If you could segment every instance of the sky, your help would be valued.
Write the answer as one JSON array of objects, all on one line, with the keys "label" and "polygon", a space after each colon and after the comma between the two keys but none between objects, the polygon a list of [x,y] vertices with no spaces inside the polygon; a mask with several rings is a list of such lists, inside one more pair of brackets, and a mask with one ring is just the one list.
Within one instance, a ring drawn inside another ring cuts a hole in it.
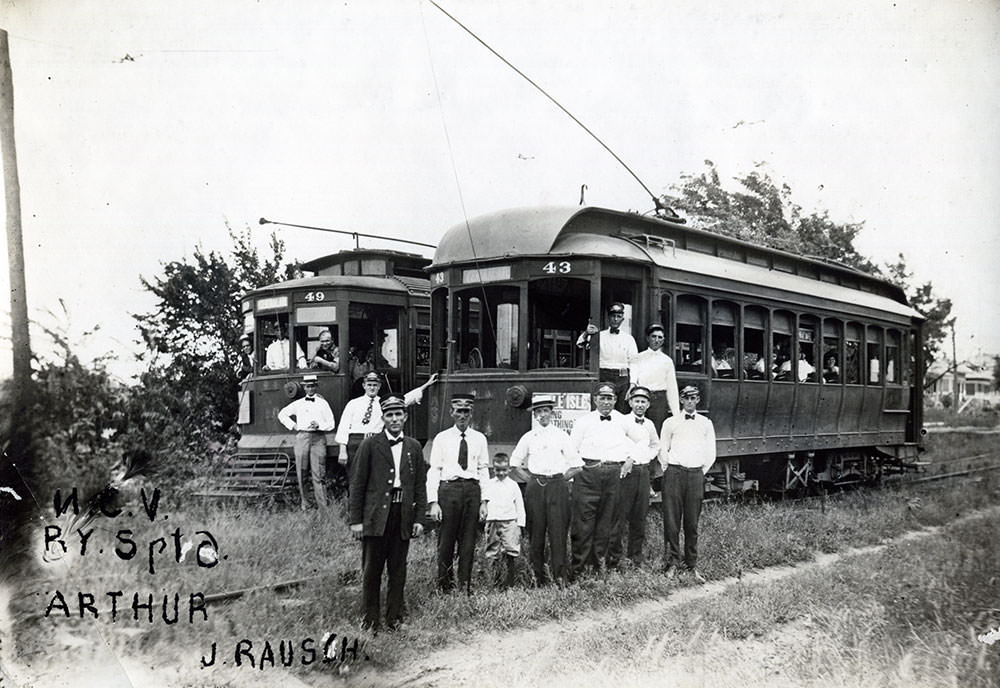
[{"label": "sky", "polygon": [[[133,315],[155,306],[139,279],[159,275],[163,263],[189,257],[195,249],[227,251],[227,226],[251,229],[263,249],[268,236],[258,217],[433,242],[466,218],[508,207],[577,204],[584,183],[588,205],[645,211],[653,205],[640,184],[566,115],[426,0],[344,2],[255,0],[190,1],[0,0],[0,25],[9,32],[30,317],[43,326],[66,330],[86,359],[114,352],[113,370],[124,377],[136,371]],[[902,251],[917,283],[933,281],[936,294],[953,299],[959,359],[1000,351],[1000,230],[1000,87],[1000,4],[994,0],[807,3],[779,0],[756,2],[441,0],[441,5],[550,93],[608,144],[656,194],[713,160],[725,181],[764,166],[806,211],[827,209],[835,222],[865,222],[855,246],[877,262],[891,262]],[[290,258],[306,260],[352,246],[347,237],[278,228]],[[36,327],[32,345],[43,356],[52,348]],[[0,375],[11,369],[8,341],[0,354]]]}]

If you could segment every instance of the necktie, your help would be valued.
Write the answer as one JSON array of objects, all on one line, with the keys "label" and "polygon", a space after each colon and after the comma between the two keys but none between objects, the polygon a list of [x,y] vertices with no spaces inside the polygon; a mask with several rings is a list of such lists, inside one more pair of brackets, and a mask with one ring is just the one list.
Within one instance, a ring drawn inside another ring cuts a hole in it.
[{"label": "necktie", "polygon": [[316,398],[312,397],[307,397],[309,396],[305,397],[304,396],[304,400],[310,402],[314,402]]},{"label": "necktie", "polygon": [[609,332],[612,334],[619,334],[620,330],[620,328],[615,328],[611,327],[613,328],[609,328]]},{"label": "necktie", "polygon": [[695,417],[695,415],[693,414],[685,414],[685,419],[688,420],[693,420]]},{"label": "necktie", "polygon": [[645,419],[644,418],[636,417],[635,420],[636,423],[641,425],[643,424]]},{"label": "necktie", "polygon": [[465,436],[465,432],[460,432],[461,438],[459,446],[459,451],[458,460],[460,467],[464,470],[468,468],[468,445]]},{"label": "necktie", "polygon": [[393,439],[389,439],[389,444],[390,446],[394,446],[397,444],[401,443],[403,441],[403,437],[401,434],[400,436]]},{"label": "necktie", "polygon": [[603,421],[610,421],[612,417],[608,416],[600,416],[600,420]]},{"label": "necktie", "polygon": [[369,402],[366,410],[363,417],[362,422],[363,425],[367,425],[371,419],[373,409],[374,397],[369,397]]}]

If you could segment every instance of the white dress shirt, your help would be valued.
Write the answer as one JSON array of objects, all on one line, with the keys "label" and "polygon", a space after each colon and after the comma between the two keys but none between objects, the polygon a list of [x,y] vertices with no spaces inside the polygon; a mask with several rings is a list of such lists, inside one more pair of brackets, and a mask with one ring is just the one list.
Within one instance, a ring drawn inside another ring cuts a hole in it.
[{"label": "white dress shirt", "polygon": [[573,448],[569,435],[561,429],[551,424],[543,427],[538,427],[527,432],[520,438],[511,455],[511,466],[523,468],[531,473],[548,476],[565,473],[568,469],[583,466],[583,462]]},{"label": "white dress shirt", "polygon": [[524,527],[526,523],[526,513],[520,488],[517,483],[506,476],[502,481],[494,477],[487,481],[483,487],[482,500],[487,501],[487,521],[499,521],[516,520],[518,526]]},{"label": "white dress shirt", "polygon": [[[400,471],[401,464],[403,445],[402,441],[395,444],[390,444],[390,449],[393,459],[394,469],[393,489],[401,488]],[[396,439],[386,430],[385,435],[391,443]],[[403,438],[403,434],[399,434],[399,439]]]},{"label": "white dress shirt", "polygon": [[708,418],[696,412],[693,419],[688,419],[683,411],[680,415],[667,418],[664,422],[660,439],[660,460],[665,469],[669,463],[689,468],[700,468],[706,474],[716,460],[716,438],[713,424]]},{"label": "white dress shirt", "polygon": [[646,465],[659,455],[660,445],[660,438],[653,421],[644,417],[640,420],[634,413],[626,416],[627,433],[636,445],[636,451],[632,454],[634,465]]},{"label": "white dress shirt", "polygon": [[614,410],[610,412],[610,420],[602,420],[597,410],[575,419],[571,435],[572,448],[581,459],[599,460],[613,462],[624,462],[637,452],[634,441],[629,437],[626,422],[632,422],[629,417]]},{"label": "white dress shirt", "polygon": [[[376,434],[382,431],[384,427],[380,402],[381,396],[370,397],[365,394],[348,401],[343,410],[340,424],[335,439],[338,444],[347,445],[350,434]],[[404,405],[409,406],[422,401],[423,389],[419,387],[404,394]],[[364,423],[364,418],[371,400],[371,412],[368,423]]]},{"label": "white dress shirt", "polygon": [[458,429],[453,426],[435,435],[433,442],[427,475],[427,504],[438,502],[438,489],[440,482],[462,478],[475,479],[483,486],[489,479],[489,456],[486,436],[470,427],[465,430],[465,437],[468,448],[468,462],[466,470],[461,468],[458,461],[459,448],[461,437]]},{"label": "white dress shirt", "polygon": [[674,415],[680,414],[680,407],[675,367],[673,360],[661,350],[647,349],[633,357],[629,366],[630,384],[644,386],[652,392],[665,391],[670,412]]},{"label": "white dress shirt", "polygon": [[278,419],[287,429],[295,431],[310,431],[310,425],[312,421],[317,421],[319,431],[329,432],[334,430],[335,424],[334,416],[327,401],[322,397],[317,395],[313,397],[307,396],[296,400],[288,404],[278,412]]},{"label": "white dress shirt", "polygon": [[[289,339],[280,339],[269,344],[266,350],[266,366],[271,370],[279,370],[290,368],[289,355]],[[305,367],[306,363],[305,355],[298,343],[295,343],[295,355],[298,366]]]}]

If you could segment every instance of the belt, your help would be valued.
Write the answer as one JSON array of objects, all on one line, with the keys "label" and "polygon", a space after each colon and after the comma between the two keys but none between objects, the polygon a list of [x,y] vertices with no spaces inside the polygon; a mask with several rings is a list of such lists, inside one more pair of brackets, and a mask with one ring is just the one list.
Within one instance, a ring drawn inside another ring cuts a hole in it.
[{"label": "belt", "polygon": [[564,478],[564,473],[544,474],[529,472],[530,477],[538,479],[555,480]]},{"label": "belt", "polygon": [[402,488],[393,488],[390,495],[390,503],[395,504],[402,503]]},{"label": "belt", "polygon": [[666,468],[673,468],[685,471],[697,471],[701,472],[703,468],[699,467],[690,467],[679,465],[680,464],[669,463]]},{"label": "belt", "polygon": [[588,459],[584,458],[583,460],[586,468],[590,468],[602,466],[607,466],[611,465],[616,466],[621,466],[626,462],[622,461],[605,461],[594,459]]},{"label": "belt", "polygon": [[626,367],[622,368],[618,368],[600,368],[600,370],[615,372],[619,376],[629,376],[629,368]]},{"label": "belt", "polygon": [[372,436],[377,433],[349,433],[349,438],[354,437],[359,437],[363,439],[367,438]]},{"label": "belt", "polygon": [[458,477],[460,478],[455,478],[444,481],[444,482],[449,483],[456,483],[469,482],[478,484],[479,480],[472,478],[462,478]]}]

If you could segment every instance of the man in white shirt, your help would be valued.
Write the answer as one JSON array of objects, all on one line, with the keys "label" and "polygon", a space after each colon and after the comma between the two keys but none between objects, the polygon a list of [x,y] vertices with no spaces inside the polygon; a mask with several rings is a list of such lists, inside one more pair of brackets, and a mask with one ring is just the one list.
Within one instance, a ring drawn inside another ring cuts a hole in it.
[{"label": "man in white shirt", "polygon": [[537,585],[544,585],[549,582],[545,570],[545,544],[548,537],[551,577],[562,587],[567,577],[567,536],[570,524],[570,498],[569,481],[582,470],[583,462],[573,449],[569,435],[551,423],[555,401],[550,395],[535,395],[532,400],[531,409],[538,426],[521,437],[512,453],[511,465],[526,485],[524,499],[529,525],[530,559]]},{"label": "man in white shirt", "polygon": [[[290,369],[289,355],[290,351],[290,343],[287,337],[287,326],[279,323],[278,330],[278,338],[267,346],[265,354],[265,371],[278,371]],[[306,367],[306,356],[296,341],[294,345],[296,363],[298,367],[302,368]]]},{"label": "man in white shirt", "polygon": [[666,419],[660,435],[660,461],[664,468],[662,500],[665,548],[665,565],[668,578],[673,578],[681,561],[679,535],[683,526],[684,540],[683,564],[698,583],[705,583],[705,578],[697,571],[697,556],[698,524],[704,493],[705,476],[716,460],[716,441],[713,423],[706,417],[697,413],[697,406],[700,401],[700,392],[696,386],[686,386],[680,392],[683,414]]},{"label": "man in white shirt", "polygon": [[608,557],[621,481],[632,469],[634,444],[627,434],[626,422],[631,422],[627,417],[614,410],[616,399],[615,388],[611,383],[599,383],[594,395],[596,410],[575,419],[571,435],[572,450],[583,460],[583,470],[575,477],[572,496],[573,510],[571,533],[572,559],[570,577],[575,580],[588,566],[597,571],[615,562]]},{"label": "man in white shirt", "polygon": [[653,421],[646,417],[650,394],[646,388],[638,386],[629,391],[629,403],[632,410],[626,423],[627,433],[636,446],[632,470],[621,480],[617,514],[615,520],[616,530],[612,535],[609,553],[609,566],[615,566],[621,559],[623,547],[622,542],[627,528],[628,533],[625,554],[636,566],[642,564],[645,530],[650,498],[651,464],[659,455],[660,441],[658,432]]},{"label": "man in white shirt", "polygon": [[589,349],[593,337],[598,336],[599,356],[599,382],[609,382],[614,385],[619,405],[618,411],[626,411],[625,395],[629,387],[629,370],[630,362],[638,353],[636,342],[630,333],[622,329],[625,316],[625,305],[619,301],[611,304],[608,310],[609,325],[606,329],[598,331],[597,325],[590,323],[577,340],[577,346]]},{"label": "man in white shirt", "polygon": [[[383,428],[381,401],[379,394],[381,386],[381,379],[378,373],[370,372],[364,376],[363,383],[364,394],[348,401],[342,412],[339,426],[335,436],[335,442],[339,445],[337,465],[328,465],[328,475],[337,495],[342,493],[346,485],[349,462],[364,439],[381,432]],[[434,373],[424,384],[408,392],[402,397],[406,407],[421,403],[425,389],[436,382],[438,373]]]},{"label": "man in white shirt", "polygon": [[634,386],[639,385],[650,391],[649,407],[645,414],[659,429],[667,416],[668,408],[672,415],[678,415],[680,411],[677,382],[674,362],[663,350],[665,339],[664,327],[656,322],[646,328],[646,333],[648,348],[632,359],[629,368],[630,383]]},{"label": "man in white shirt", "polygon": [[427,496],[430,518],[439,523],[437,557],[437,587],[443,592],[451,592],[455,587],[454,564],[456,544],[458,549],[458,582],[471,594],[471,576],[481,504],[481,487],[489,478],[489,457],[486,436],[470,427],[472,416],[474,397],[469,394],[454,394],[451,400],[451,415],[455,425],[437,434],[433,441],[427,477]]},{"label": "man in white shirt", "polygon": [[302,384],[305,392],[305,396],[290,403],[278,412],[278,420],[288,429],[296,432],[294,447],[296,473],[301,500],[301,506],[304,511],[307,507],[307,499],[304,484],[304,473],[307,467],[310,471],[316,505],[320,508],[325,508],[328,504],[325,486],[326,432],[333,432],[335,425],[335,419],[329,405],[324,398],[316,395],[318,384],[317,375],[305,375]]},{"label": "man in white shirt", "polygon": [[509,478],[510,458],[504,453],[497,453],[493,461],[494,476],[484,485],[482,495],[483,504],[481,510],[486,522],[486,538],[485,557],[488,563],[493,565],[494,583],[499,585],[501,581],[498,558],[502,552],[507,575],[503,579],[502,587],[511,587],[514,583],[517,570],[517,559],[520,553],[521,534],[526,522],[525,508],[520,488],[517,483]]}]

